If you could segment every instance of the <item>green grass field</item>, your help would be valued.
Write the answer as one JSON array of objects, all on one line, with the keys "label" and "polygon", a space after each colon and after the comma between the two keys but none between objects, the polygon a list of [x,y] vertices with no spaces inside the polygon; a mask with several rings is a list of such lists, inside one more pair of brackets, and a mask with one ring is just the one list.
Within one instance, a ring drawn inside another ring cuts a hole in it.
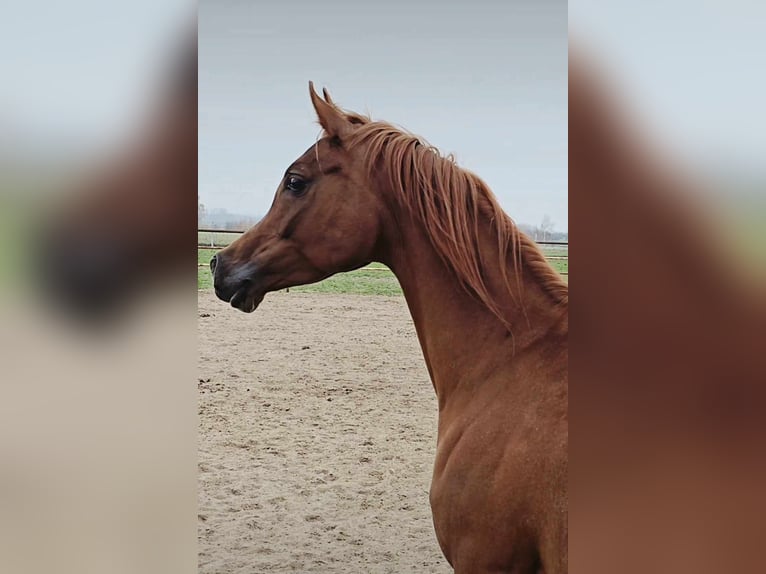
[{"label": "green grass field", "polygon": [[[345,273],[341,273],[314,284],[291,288],[291,292],[327,293],[373,295],[401,295],[401,290],[397,280],[391,271],[383,265],[378,263],[371,263],[367,268]],[[198,289],[212,289],[212,279],[208,264],[211,257],[216,251],[212,249],[198,249],[198,263],[202,265],[198,270]],[[200,244],[209,244],[212,239],[216,244],[221,245],[235,239],[236,235],[213,237],[209,234],[200,234]],[[543,246],[546,256],[566,257],[568,252],[567,247],[550,246]],[[568,273],[568,259],[550,259],[551,265],[560,273]],[[202,235],[206,235],[203,242]]]}]

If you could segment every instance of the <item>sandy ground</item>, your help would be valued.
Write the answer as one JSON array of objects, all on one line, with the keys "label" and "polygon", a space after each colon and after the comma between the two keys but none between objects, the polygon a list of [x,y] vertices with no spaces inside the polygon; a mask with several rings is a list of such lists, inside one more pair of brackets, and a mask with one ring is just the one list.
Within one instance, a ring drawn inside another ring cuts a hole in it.
[{"label": "sandy ground", "polygon": [[284,572],[375,573],[451,573],[434,536],[428,497],[436,439],[437,404],[405,303],[402,297],[283,293],[270,294],[254,314],[242,313],[217,300],[210,291],[199,292],[199,572],[205,574]]}]

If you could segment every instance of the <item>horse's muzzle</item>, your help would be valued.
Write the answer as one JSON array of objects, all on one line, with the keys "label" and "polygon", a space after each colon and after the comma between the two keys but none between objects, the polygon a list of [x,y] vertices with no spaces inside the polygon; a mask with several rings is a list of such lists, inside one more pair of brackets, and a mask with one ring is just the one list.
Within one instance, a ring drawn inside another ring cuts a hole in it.
[{"label": "horse's muzzle", "polygon": [[256,280],[257,266],[250,262],[237,265],[228,262],[222,253],[218,253],[210,260],[210,266],[213,277],[214,289],[217,296],[222,300],[229,303],[234,307],[245,312],[252,312],[263,299],[265,293],[258,289]]}]

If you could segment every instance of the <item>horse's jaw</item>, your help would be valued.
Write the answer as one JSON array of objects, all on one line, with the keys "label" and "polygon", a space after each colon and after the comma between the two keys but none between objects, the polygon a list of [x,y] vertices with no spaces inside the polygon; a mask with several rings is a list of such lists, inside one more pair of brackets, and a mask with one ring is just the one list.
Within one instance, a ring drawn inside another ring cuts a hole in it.
[{"label": "horse's jaw", "polygon": [[230,301],[231,306],[246,313],[251,313],[256,310],[265,297],[265,292],[256,288],[252,285],[246,285],[239,289],[232,297]]}]

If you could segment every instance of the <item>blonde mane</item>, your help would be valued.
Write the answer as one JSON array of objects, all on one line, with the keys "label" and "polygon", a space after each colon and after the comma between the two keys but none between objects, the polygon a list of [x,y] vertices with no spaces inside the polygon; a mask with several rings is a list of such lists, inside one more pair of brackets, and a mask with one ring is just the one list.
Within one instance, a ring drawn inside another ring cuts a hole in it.
[{"label": "blonde mane", "polygon": [[[350,147],[365,145],[367,166],[371,174],[378,169],[383,169],[398,199],[422,224],[436,251],[445,264],[454,271],[461,284],[507,325],[500,301],[489,292],[482,269],[493,266],[500,269],[504,287],[512,299],[521,298],[521,272],[528,270],[554,302],[563,306],[568,304],[568,285],[549,264],[535,242],[519,230],[512,220],[502,209],[488,186],[476,175],[459,167],[452,156],[442,157],[438,150],[416,136],[387,123],[375,121],[361,115],[344,111],[347,120],[358,125],[350,135],[347,143]],[[480,225],[485,219],[490,221],[497,233],[498,257],[490,261],[480,247]],[[515,282],[508,271],[509,255],[513,267]]]}]

